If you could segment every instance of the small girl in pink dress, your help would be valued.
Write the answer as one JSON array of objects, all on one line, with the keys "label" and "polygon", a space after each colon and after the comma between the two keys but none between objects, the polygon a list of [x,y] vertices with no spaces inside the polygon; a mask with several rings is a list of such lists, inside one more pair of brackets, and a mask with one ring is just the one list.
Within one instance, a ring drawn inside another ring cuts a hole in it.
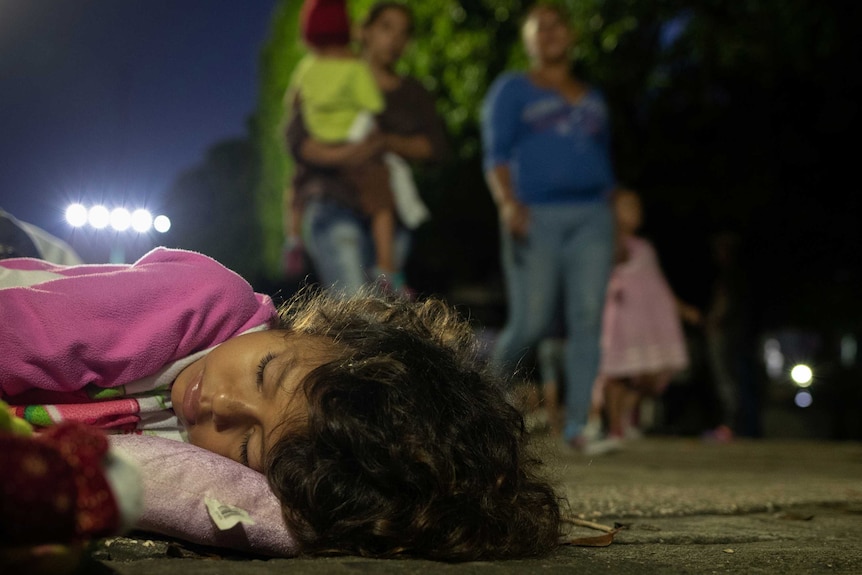
[{"label": "small girl in pink dress", "polygon": [[614,206],[617,223],[617,261],[608,286],[604,311],[601,346],[602,357],[593,401],[603,401],[611,437],[629,437],[639,435],[634,423],[634,412],[643,397],[657,397],[664,391],[672,377],[688,367],[689,361],[681,320],[696,324],[700,322],[700,311],[679,300],[672,291],[662,271],[652,243],[636,234],[642,223],[642,205],[637,192],[621,188],[615,193]]}]

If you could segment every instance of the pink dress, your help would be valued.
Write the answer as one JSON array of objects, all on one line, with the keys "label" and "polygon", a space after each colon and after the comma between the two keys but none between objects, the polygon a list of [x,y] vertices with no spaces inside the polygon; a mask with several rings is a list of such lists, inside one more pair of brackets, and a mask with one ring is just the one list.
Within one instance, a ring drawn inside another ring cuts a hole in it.
[{"label": "pink dress", "polygon": [[607,292],[603,320],[601,345],[602,353],[600,372],[602,379],[609,377],[630,377],[635,375],[679,372],[688,366],[689,360],[680,319],[674,296],[661,270],[655,251],[650,242],[642,238],[630,237],[625,241],[629,256],[627,261],[617,265],[613,270]]}]

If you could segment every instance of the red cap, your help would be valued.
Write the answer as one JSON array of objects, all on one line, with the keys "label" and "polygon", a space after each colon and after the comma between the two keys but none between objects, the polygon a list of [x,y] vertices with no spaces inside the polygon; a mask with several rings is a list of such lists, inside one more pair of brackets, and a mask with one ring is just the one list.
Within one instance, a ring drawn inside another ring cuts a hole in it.
[{"label": "red cap", "polygon": [[308,44],[315,47],[338,45],[347,45],[350,40],[350,24],[347,12],[345,0],[305,0],[300,17],[300,29],[303,40]]}]

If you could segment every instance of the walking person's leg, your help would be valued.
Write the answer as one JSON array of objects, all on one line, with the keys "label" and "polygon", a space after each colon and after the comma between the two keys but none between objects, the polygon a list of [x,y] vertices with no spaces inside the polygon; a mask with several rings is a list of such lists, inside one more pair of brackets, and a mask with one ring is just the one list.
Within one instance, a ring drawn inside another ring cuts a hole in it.
[{"label": "walking person's leg", "polygon": [[508,312],[506,324],[497,339],[491,356],[493,364],[507,375],[511,375],[524,355],[549,333],[555,315],[559,313],[559,287],[560,283],[559,254],[560,246],[557,231],[544,222],[540,210],[532,210],[530,230],[526,238],[517,240],[507,233],[502,233],[501,241],[502,263],[506,287]]},{"label": "walking person's leg", "polygon": [[309,201],[303,212],[303,233],[305,245],[323,287],[347,294],[355,293],[367,282],[366,269],[369,254],[373,254],[367,227],[352,211],[338,206],[317,201]]},{"label": "walking person's leg", "polygon": [[598,371],[600,352],[601,323],[606,289],[613,262],[613,221],[610,209],[606,204],[592,204],[574,207],[569,216],[571,227],[565,243],[564,254],[563,296],[567,331],[566,362],[566,416],[565,439],[576,444],[583,443],[583,430],[587,422],[591,404],[592,387]]}]

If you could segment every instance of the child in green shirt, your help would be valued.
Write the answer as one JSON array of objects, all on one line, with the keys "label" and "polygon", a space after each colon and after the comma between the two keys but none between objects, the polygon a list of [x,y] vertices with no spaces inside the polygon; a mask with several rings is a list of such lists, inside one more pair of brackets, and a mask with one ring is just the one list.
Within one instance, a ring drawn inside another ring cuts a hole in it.
[{"label": "child in green shirt", "polygon": [[[306,0],[301,17],[301,34],[310,51],[300,62],[294,72],[291,82],[290,94],[298,97],[306,125],[313,138],[325,144],[337,144],[361,140],[374,130],[374,114],[380,113],[384,107],[383,96],[367,64],[356,56],[350,48],[350,27],[344,0]],[[403,275],[396,269],[394,250],[395,220],[395,205],[390,178],[390,171],[382,157],[378,157],[350,173],[358,190],[361,208],[370,218],[376,261],[375,276],[383,275],[388,284],[397,290],[403,285]]]}]

